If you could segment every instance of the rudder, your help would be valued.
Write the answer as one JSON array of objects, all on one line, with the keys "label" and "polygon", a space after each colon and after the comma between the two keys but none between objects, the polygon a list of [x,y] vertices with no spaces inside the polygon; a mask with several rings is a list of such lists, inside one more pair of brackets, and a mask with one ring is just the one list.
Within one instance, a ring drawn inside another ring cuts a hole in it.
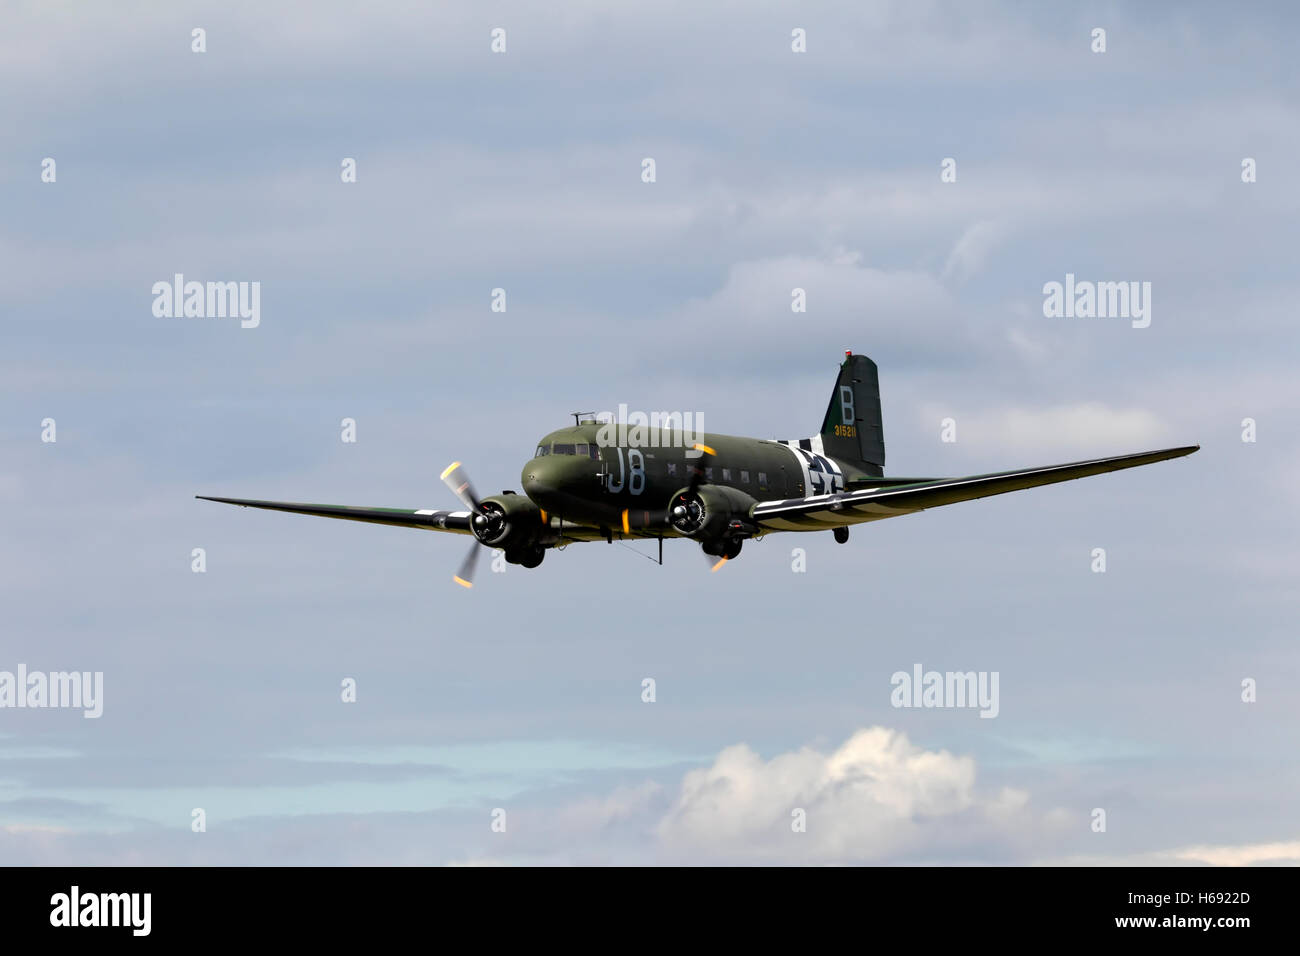
[{"label": "rudder", "polygon": [[821,429],[821,437],[825,453],[836,459],[860,466],[865,474],[874,477],[883,476],[885,456],[877,363],[865,356],[846,353]]}]

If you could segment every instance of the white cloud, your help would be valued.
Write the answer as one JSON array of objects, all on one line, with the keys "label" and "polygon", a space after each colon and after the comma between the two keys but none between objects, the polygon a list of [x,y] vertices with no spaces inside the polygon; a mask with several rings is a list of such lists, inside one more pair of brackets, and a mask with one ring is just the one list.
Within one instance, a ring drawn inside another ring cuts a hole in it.
[{"label": "white cloud", "polygon": [[[687,772],[675,803],[656,829],[664,851],[676,859],[773,860],[825,863],[883,861],[905,856],[955,858],[995,846],[1005,850],[1017,846],[1028,833],[1047,840],[1063,823],[1060,813],[1036,814],[1025,792],[1008,788],[986,794],[977,788],[974,759],[917,747],[897,730],[875,727],[857,731],[831,754],[805,748],[764,760],[743,743],[723,750],[710,767]],[[792,830],[792,813],[797,807],[806,811],[806,833]]]},{"label": "white cloud", "polygon": [[1171,855],[1180,860],[1217,866],[1245,866],[1257,864],[1290,865],[1300,865],[1300,841],[1258,844],[1219,846],[1197,846],[1175,851]]},{"label": "white cloud", "polygon": [[1281,841],[1269,843],[1226,845],[1200,845],[1133,852],[1123,852],[1110,855],[1096,854],[1069,854],[1062,857],[1038,859],[1034,863],[1049,865],[1084,866],[1125,866],[1148,867],[1201,866],[1226,867],[1259,866],[1300,866],[1300,841]]}]

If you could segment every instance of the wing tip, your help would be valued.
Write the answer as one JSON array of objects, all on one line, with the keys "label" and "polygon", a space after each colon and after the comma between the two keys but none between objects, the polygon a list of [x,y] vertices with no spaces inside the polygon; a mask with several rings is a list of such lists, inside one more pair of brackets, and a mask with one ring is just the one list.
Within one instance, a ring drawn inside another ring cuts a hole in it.
[{"label": "wing tip", "polygon": [[194,495],[195,499],[227,504],[244,507],[255,506],[260,503],[252,499],[236,499],[212,496]]}]

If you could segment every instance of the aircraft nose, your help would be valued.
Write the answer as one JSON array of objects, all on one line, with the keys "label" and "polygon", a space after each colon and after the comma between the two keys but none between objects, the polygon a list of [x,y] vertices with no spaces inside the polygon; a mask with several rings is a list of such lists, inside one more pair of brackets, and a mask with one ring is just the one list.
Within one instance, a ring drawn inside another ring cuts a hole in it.
[{"label": "aircraft nose", "polygon": [[555,511],[556,506],[563,503],[563,499],[577,491],[584,480],[592,481],[592,477],[595,473],[595,462],[589,459],[572,456],[551,455],[530,460],[524,467],[521,474],[521,483],[524,491],[532,500]]},{"label": "aircraft nose", "polygon": [[533,458],[525,465],[521,473],[521,484],[524,491],[530,498],[536,500],[538,492],[545,493],[547,484],[545,480],[546,475],[543,458]]}]

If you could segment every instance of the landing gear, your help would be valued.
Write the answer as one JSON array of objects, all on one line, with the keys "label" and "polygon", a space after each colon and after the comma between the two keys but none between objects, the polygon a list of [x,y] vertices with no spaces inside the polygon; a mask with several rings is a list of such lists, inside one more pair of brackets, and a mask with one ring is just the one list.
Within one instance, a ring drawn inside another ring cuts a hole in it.
[{"label": "landing gear", "polygon": [[849,527],[837,527],[833,529],[833,535],[836,542],[842,544],[847,543],[849,536]]},{"label": "landing gear", "polygon": [[506,562],[516,564],[529,569],[538,567],[542,562],[545,556],[545,549],[538,546],[534,546],[520,549],[507,550],[505,554]]}]

